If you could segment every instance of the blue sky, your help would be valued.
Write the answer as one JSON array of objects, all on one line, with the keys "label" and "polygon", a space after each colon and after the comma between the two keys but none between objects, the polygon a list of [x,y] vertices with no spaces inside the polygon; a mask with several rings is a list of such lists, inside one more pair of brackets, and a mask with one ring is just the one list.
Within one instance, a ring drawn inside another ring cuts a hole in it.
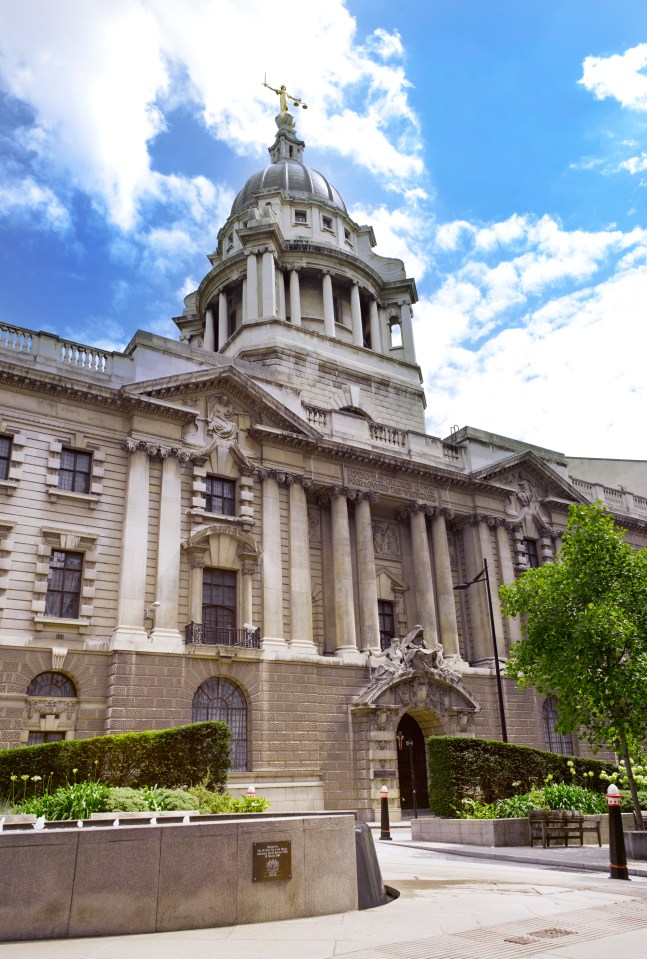
[{"label": "blue sky", "polygon": [[647,459],[645,363],[647,290],[647,4],[637,0],[404,0],[310,0],[289,13],[262,0],[20,0],[0,1],[0,321],[120,350],[138,327],[176,337],[170,317],[181,312],[183,295],[200,282],[233,198],[249,174],[265,164],[278,100],[261,86],[262,77],[306,98],[310,109],[297,117],[308,164],[323,171],[342,193],[355,220],[374,225],[380,254],[402,256],[421,296],[414,315],[417,348],[428,397],[428,431],[444,437],[454,425],[471,425],[576,455]]}]

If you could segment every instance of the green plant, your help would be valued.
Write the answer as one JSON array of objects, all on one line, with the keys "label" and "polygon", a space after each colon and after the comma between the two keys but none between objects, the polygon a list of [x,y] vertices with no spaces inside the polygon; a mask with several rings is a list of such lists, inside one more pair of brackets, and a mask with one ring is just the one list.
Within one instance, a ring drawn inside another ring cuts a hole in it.
[{"label": "green plant", "polygon": [[143,812],[148,811],[149,807],[141,790],[128,787],[114,787],[109,789],[106,808],[106,811],[121,812]]},{"label": "green plant", "polygon": [[215,789],[223,789],[226,781],[230,760],[230,729],[226,723],[210,721],[166,730],[95,737],[0,750],[0,795],[12,796],[16,802],[22,786],[23,798],[27,798],[27,788],[32,788],[33,777],[42,776],[42,770],[48,770],[46,791],[65,785],[78,777],[84,781],[97,780],[113,786],[139,787],[154,782],[168,788],[190,785],[200,782],[208,772]]},{"label": "green plant", "polygon": [[617,770],[614,764],[597,760],[569,757],[528,747],[496,741],[468,739],[461,737],[434,737],[428,739],[429,796],[431,809],[438,816],[453,817],[461,806],[462,799],[469,798],[490,804],[538,788],[550,775],[557,781],[569,780],[575,784],[589,787],[601,793],[607,788],[602,779],[602,772],[610,774]]},{"label": "green plant", "polygon": [[547,808],[547,804],[544,796],[541,790],[533,790],[528,793],[514,796],[500,800],[495,804],[497,818],[515,818],[527,816],[529,812],[535,809]]},{"label": "green plant", "polygon": [[478,800],[468,798],[464,798],[461,802],[460,806],[456,811],[457,818],[466,819],[497,819],[496,804],[492,803],[484,803]]},{"label": "green plant", "polygon": [[231,811],[231,795],[228,793],[217,792],[208,788],[209,777],[205,776],[201,782],[188,788],[188,792],[197,800],[199,809],[201,813],[212,814],[223,814]]},{"label": "green plant", "polygon": [[15,811],[21,813],[30,813],[40,816],[44,816],[49,821],[83,819],[89,818],[92,812],[106,811],[109,794],[109,787],[105,784],[93,781],[84,781],[61,786],[52,793],[32,797],[25,800],[16,807]]},{"label": "green plant", "polygon": [[199,809],[199,803],[196,797],[187,790],[177,789],[165,789],[163,788],[158,791],[158,799],[161,803],[161,806],[155,807],[167,811],[190,811]]},{"label": "green plant", "polygon": [[244,795],[240,797],[232,799],[230,804],[231,810],[235,813],[261,813],[266,811],[271,805],[265,797],[253,795],[254,796]]},{"label": "green plant", "polygon": [[604,795],[586,788],[567,783],[549,783],[544,786],[542,791],[546,800],[547,808],[558,810],[573,810],[588,814],[599,814],[607,811],[607,804]]}]

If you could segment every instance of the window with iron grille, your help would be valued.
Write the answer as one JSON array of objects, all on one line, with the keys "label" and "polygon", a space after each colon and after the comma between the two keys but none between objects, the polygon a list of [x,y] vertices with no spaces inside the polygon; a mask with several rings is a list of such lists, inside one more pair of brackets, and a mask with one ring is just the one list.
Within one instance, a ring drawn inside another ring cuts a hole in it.
[{"label": "window with iron grille", "polygon": [[5,436],[0,436],[0,480],[4,480],[8,479],[11,456],[12,445],[12,441],[11,437]]},{"label": "window with iron grille", "polygon": [[59,489],[77,493],[89,493],[92,461],[92,455],[88,453],[67,448],[62,448],[60,458],[59,480],[58,485]]},{"label": "window with iron grille", "polygon": [[74,619],[78,618],[79,610],[83,563],[83,554],[78,552],[53,550],[50,559],[50,563],[45,604],[45,616]]},{"label": "window with iron grille", "polygon": [[27,695],[32,696],[45,696],[76,697],[77,693],[74,684],[67,676],[62,673],[50,671],[46,671],[37,675],[30,683],[27,689]]},{"label": "window with iron grille", "polygon": [[206,476],[206,512],[230,516],[236,516],[235,485],[233,481],[223,479],[213,476]]},{"label": "window with iron grille", "polygon": [[529,567],[536,568],[540,566],[537,545],[537,541],[532,539],[524,539],[523,542]]},{"label": "window with iron grille", "polygon": [[219,677],[212,677],[201,684],[194,696],[192,706],[192,722],[199,722],[214,720],[224,721],[229,725],[231,732],[232,756],[232,771],[243,771],[247,769],[247,702],[242,690],[230,680]]},{"label": "window with iron grille", "polygon": [[380,649],[388,649],[395,635],[395,627],[393,603],[389,601],[378,600],[378,610],[380,637]]},{"label": "window with iron grille", "polygon": [[543,718],[544,734],[546,749],[552,752],[564,755],[573,755],[573,743],[571,734],[565,734],[560,732],[556,729],[556,725],[558,718],[558,706],[556,696],[550,696],[545,701],[543,707]]}]

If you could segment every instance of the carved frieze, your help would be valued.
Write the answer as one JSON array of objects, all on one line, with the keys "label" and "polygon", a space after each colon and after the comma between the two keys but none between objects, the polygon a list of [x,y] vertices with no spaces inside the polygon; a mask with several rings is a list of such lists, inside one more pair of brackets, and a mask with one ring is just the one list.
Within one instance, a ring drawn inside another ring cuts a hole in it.
[{"label": "carved frieze", "polygon": [[423,501],[429,504],[437,505],[439,501],[437,488],[416,479],[399,477],[383,474],[377,471],[354,468],[344,466],[344,481],[346,486],[367,490],[403,498]]}]

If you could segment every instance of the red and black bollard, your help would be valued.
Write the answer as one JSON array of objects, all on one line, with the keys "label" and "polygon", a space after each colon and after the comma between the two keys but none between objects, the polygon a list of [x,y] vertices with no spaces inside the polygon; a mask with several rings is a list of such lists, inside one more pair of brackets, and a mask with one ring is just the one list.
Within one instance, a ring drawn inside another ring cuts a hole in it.
[{"label": "red and black bollard", "polygon": [[381,819],[380,840],[391,840],[389,816],[388,799],[389,795],[387,786],[385,785],[380,789],[381,807]]},{"label": "red and black bollard", "polygon": [[629,880],[626,858],[621,812],[621,798],[617,786],[611,783],[606,794],[609,817],[609,840],[610,874],[611,879]]}]

